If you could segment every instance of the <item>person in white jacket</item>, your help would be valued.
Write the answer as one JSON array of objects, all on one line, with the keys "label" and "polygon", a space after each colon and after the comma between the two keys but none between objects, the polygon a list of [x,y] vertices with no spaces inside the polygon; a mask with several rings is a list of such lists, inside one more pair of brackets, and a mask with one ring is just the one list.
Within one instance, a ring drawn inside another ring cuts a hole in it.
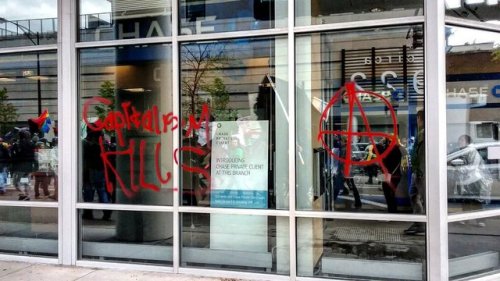
[{"label": "person in white jacket", "polygon": [[[458,140],[458,146],[464,153],[461,158],[464,162],[463,165],[456,166],[456,175],[458,192],[462,197],[462,207],[463,211],[470,211],[483,209],[485,205],[489,203],[491,192],[491,175],[486,167],[483,159],[475,147],[471,145],[472,140],[469,135],[461,135]],[[479,220],[475,223],[481,227],[485,226],[485,222]]]}]

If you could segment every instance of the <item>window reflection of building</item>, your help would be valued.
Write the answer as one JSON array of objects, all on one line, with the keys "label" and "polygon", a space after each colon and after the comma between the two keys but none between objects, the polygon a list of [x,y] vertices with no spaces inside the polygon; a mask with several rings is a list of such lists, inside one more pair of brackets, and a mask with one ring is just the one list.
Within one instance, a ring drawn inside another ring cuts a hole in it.
[{"label": "window reflection of building", "polygon": [[[216,43],[183,45],[182,49],[182,81],[183,89],[182,110],[184,114],[200,113],[202,103],[207,103],[211,106],[213,122],[225,121],[244,122],[244,120],[269,120],[269,132],[262,132],[269,136],[268,153],[270,162],[267,187],[269,199],[269,208],[276,208],[276,200],[280,201],[280,207],[287,202],[285,198],[278,199],[275,186],[276,175],[285,180],[286,174],[284,164],[275,162],[276,150],[284,149],[284,145],[275,145],[275,130],[283,131],[286,127],[281,126],[277,129],[279,122],[284,122],[285,115],[286,89],[282,87],[286,81],[277,79],[272,75],[273,71],[278,71],[280,77],[284,76],[281,68],[268,63],[281,60],[285,58],[281,52],[277,52],[275,57],[269,57],[269,51],[275,51],[275,44],[283,45],[282,40],[261,39],[263,40],[241,40]],[[220,104],[214,103],[214,97],[209,87],[218,79],[224,86],[228,100],[223,109]],[[280,195],[284,186],[280,180]],[[207,196],[208,201],[201,201],[208,205],[210,196]],[[199,80],[194,79],[200,75],[204,76]],[[194,203],[191,199],[183,201]],[[201,67],[204,72],[197,71]],[[198,190],[196,186],[192,190]],[[209,57],[204,56],[209,53]]]},{"label": "window reflection of building", "polygon": [[[181,45],[182,111],[186,119],[191,113],[199,114],[204,103],[211,107],[210,127],[212,137],[205,146],[205,141],[200,142],[200,133],[192,136],[183,135],[183,146],[193,145],[209,152],[200,159],[194,155],[185,153],[183,158],[184,164],[200,163],[198,167],[207,169],[210,174],[211,181],[187,171],[182,171],[182,181],[183,205],[205,206],[213,208],[272,209],[288,209],[288,168],[287,163],[288,143],[281,138],[288,134],[286,40],[279,38],[243,39],[185,44]],[[184,214],[191,219],[191,230],[185,227],[185,233],[197,233],[196,222],[208,227],[210,243],[187,238],[190,243],[185,245],[182,250],[185,255],[184,261],[189,267],[194,253],[200,253],[199,260],[208,265],[244,266],[259,271],[265,269],[282,274],[289,271],[286,248],[276,247],[274,259],[267,248],[277,245],[284,245],[287,240],[282,234],[287,235],[287,220],[281,217],[239,216],[216,214],[201,216],[194,214]],[[219,164],[226,159],[242,163],[249,168],[241,170],[235,166]],[[216,256],[212,262],[201,256],[201,250]],[[275,238],[260,235],[270,231],[282,233]],[[237,138],[238,146],[230,146],[232,138]],[[248,264],[248,260],[255,260],[260,262]],[[251,243],[239,243],[242,239]],[[276,269],[271,265],[277,261]],[[231,258],[230,252],[236,254]],[[224,253],[220,257],[217,252]]]},{"label": "window reflection of building", "polygon": [[[310,102],[302,99],[309,91],[312,98],[311,106],[313,110],[309,111],[301,107],[297,109],[300,117],[298,121],[300,130],[305,131],[306,126],[311,127],[311,140],[305,140],[309,135],[298,134],[298,142],[303,147],[311,147],[318,149],[323,146],[315,138],[321,130],[349,131],[347,125],[352,122],[352,132],[366,132],[369,127],[372,132],[392,134],[397,128],[398,138],[415,139],[417,134],[417,127],[415,118],[417,110],[423,107],[424,96],[423,49],[421,44],[416,44],[413,36],[418,28],[414,26],[406,28],[397,27],[380,29],[375,32],[368,30],[353,32],[324,33],[320,35],[302,36],[298,41],[301,48],[310,50],[310,58],[303,54],[298,55],[297,60],[310,59],[311,66],[301,66],[298,70],[300,79],[312,84],[299,85],[299,89],[306,93],[298,95],[298,104]],[[384,97],[385,101],[368,93],[356,94],[360,104],[355,106],[351,116],[346,95],[329,112],[328,117],[322,125],[315,124],[315,120],[319,120],[326,106],[341,87],[351,81],[355,81],[357,90],[377,93]],[[372,140],[366,136],[361,136],[353,142],[358,149],[356,157],[361,159],[366,147]],[[360,182],[366,182],[363,166],[352,165],[351,168]],[[329,186],[332,190],[324,194],[323,199],[330,198],[322,208],[329,210],[334,196],[333,186]],[[382,198],[373,200],[373,205],[368,204],[363,209],[370,211],[380,210],[377,204],[385,202]],[[304,194],[297,197],[304,204],[302,208],[308,209],[312,208],[307,196]],[[308,184],[303,172],[299,177],[300,186],[304,186],[302,192],[306,192]],[[334,136],[325,136],[326,144],[331,148],[336,147]],[[396,115],[397,127],[393,128],[391,117],[392,113]],[[364,196],[376,199],[377,195],[370,191]],[[401,197],[401,202],[408,202],[408,198]],[[321,169],[311,172],[316,176],[316,172],[321,174]],[[325,161],[325,166],[329,167],[331,161]],[[365,115],[369,124],[365,124],[363,115]],[[328,176],[321,181],[329,183]],[[365,46],[373,48],[356,48],[356,46]],[[409,185],[411,180],[407,179],[404,184]],[[381,138],[374,138],[374,141],[379,142]],[[321,75],[311,75],[320,71]]]},{"label": "window reflection of building", "polygon": [[327,0],[313,0],[307,1],[295,0],[297,16],[297,25],[324,24],[353,21],[357,21],[379,19],[384,19],[396,17],[405,17],[418,16],[423,14],[423,6],[421,1],[415,0],[372,1],[352,0],[329,1]]},{"label": "window reflection of building", "polygon": [[445,0],[446,8],[446,15],[457,18],[483,22],[498,23],[498,20],[500,20],[500,8],[499,1],[495,0],[468,0],[464,1],[456,0]]},{"label": "window reflection of building", "polygon": [[[143,38],[166,36],[171,35],[171,1],[158,1],[148,0],[139,2],[127,0],[114,0],[103,8],[97,13],[85,13],[86,11],[81,12],[80,17],[80,41],[94,41],[120,39]],[[84,0],[82,0],[81,7],[88,3]]]},{"label": "window reflection of building", "polygon": [[[472,136],[474,141],[480,141],[480,139],[488,140],[488,138],[481,137],[478,131],[471,131],[471,129],[476,128],[480,130],[481,126],[473,126],[482,122],[497,121],[497,107],[500,106],[500,101],[495,95],[498,87],[500,89],[500,74],[498,71],[498,63],[493,58],[492,54],[497,50],[492,43],[471,44],[459,46],[449,46],[447,50],[447,102],[449,110],[448,113],[448,137],[450,140],[457,139],[460,134],[468,134]],[[499,140],[492,135],[491,140]],[[470,63],[472,59],[476,63]]]}]

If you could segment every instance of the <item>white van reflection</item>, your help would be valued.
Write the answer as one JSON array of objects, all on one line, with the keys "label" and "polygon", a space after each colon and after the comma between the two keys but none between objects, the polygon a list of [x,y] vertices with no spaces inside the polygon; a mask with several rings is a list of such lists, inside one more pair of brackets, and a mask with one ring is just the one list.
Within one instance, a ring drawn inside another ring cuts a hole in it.
[{"label": "white van reflection", "polygon": [[[493,200],[500,200],[500,166],[499,162],[500,156],[500,141],[493,142],[473,143],[462,149],[448,154],[447,159],[447,176],[448,198],[450,202],[462,202],[469,199],[476,199],[489,202]],[[464,171],[480,173],[482,177],[487,177],[488,187],[490,190],[487,195],[487,199],[485,194],[472,195],[468,191],[464,189]],[[480,167],[472,167],[472,163],[468,163],[467,156],[475,149],[483,159]],[[480,171],[481,169],[485,171]]]}]

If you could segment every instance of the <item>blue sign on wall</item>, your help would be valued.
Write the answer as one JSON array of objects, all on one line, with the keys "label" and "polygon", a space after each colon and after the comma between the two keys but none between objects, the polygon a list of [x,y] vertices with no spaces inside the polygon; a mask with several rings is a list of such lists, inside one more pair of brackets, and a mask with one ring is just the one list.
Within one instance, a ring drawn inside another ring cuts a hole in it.
[{"label": "blue sign on wall", "polygon": [[492,95],[497,98],[500,98],[500,85],[497,85],[493,87],[491,91]]}]

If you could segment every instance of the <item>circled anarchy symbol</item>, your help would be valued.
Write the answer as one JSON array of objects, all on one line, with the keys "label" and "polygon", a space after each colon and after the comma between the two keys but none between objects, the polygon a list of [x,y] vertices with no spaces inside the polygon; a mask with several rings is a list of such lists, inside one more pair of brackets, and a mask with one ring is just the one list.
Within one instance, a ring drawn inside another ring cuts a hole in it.
[{"label": "circled anarchy symbol", "polygon": [[[395,111],[390,102],[383,96],[377,93],[369,91],[357,91],[355,82],[348,82],[335,93],[323,111],[320,119],[318,139],[322,144],[323,148],[328,151],[329,155],[335,159],[344,163],[344,175],[350,175],[350,170],[352,165],[361,166],[367,166],[378,163],[385,175],[388,171],[382,161],[392,150],[396,146],[398,133],[397,126],[397,120]],[[387,107],[392,120],[393,129],[393,133],[376,132],[372,131],[371,127],[363,107],[358,97],[359,94],[368,95],[381,100]],[[347,131],[339,130],[323,130],[322,124],[329,121],[330,110],[334,110],[334,105],[338,102],[342,102],[346,97],[348,101],[349,111],[347,122]],[[352,160],[352,141],[354,136],[359,137],[368,137],[377,157],[370,160]],[[329,146],[325,140],[325,135],[346,136],[346,148],[345,159],[338,155]],[[353,125],[354,111],[355,105],[358,109],[359,113],[366,128],[364,132],[353,132]],[[390,140],[389,146],[381,153],[379,153],[376,143],[375,137],[382,137]]]}]

